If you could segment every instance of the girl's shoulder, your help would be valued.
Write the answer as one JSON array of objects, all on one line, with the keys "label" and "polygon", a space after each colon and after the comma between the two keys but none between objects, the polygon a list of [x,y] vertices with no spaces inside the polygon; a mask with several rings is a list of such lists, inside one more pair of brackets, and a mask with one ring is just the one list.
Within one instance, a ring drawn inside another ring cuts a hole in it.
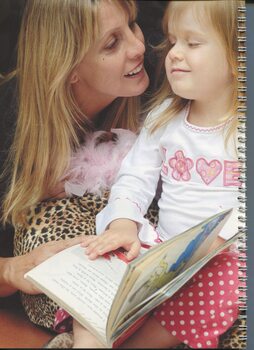
[{"label": "girl's shoulder", "polygon": [[169,107],[172,102],[172,98],[168,98],[163,101],[163,102],[159,104],[149,112],[146,118],[147,121],[153,121],[155,119]]}]

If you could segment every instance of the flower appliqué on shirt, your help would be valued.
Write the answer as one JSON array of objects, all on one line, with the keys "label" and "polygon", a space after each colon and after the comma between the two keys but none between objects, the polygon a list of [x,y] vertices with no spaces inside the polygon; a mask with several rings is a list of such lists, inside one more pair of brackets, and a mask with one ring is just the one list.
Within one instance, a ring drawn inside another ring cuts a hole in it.
[{"label": "flower appliqu\u00e9 on shirt", "polygon": [[172,176],[175,180],[179,181],[181,180],[185,181],[189,181],[191,177],[190,170],[193,166],[194,165],[193,161],[189,158],[185,157],[183,152],[182,151],[178,151],[176,152],[175,153],[175,157],[170,158],[168,162],[170,167],[174,170],[172,172]]}]

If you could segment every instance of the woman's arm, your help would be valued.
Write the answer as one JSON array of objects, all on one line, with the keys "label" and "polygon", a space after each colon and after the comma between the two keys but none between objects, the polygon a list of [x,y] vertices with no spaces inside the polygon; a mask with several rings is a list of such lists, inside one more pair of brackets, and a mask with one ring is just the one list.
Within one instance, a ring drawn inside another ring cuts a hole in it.
[{"label": "woman's arm", "polygon": [[25,255],[7,258],[0,258],[0,295],[1,297],[10,295],[14,293],[18,290],[22,291],[29,294],[37,294],[42,293],[31,284],[31,283],[24,279],[24,274],[45,260],[64,249],[76,244],[82,243],[84,237],[79,236],[71,239],[65,240],[55,241],[49,242],[38,247],[29,253],[25,254]]}]

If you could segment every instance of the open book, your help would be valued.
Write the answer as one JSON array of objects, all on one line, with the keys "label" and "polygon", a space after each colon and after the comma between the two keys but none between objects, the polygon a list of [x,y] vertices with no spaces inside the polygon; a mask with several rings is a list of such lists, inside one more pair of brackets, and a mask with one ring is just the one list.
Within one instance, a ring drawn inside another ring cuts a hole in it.
[{"label": "open book", "polygon": [[126,260],[124,251],[120,249],[91,261],[86,256],[83,249],[78,245],[68,248],[45,261],[27,273],[24,277],[32,282],[88,329],[107,347],[114,347],[120,343],[141,324],[148,312],[170,297],[182,286],[203,266],[214,256],[237,240],[241,233],[236,233],[233,237],[211,252],[207,254],[208,249],[224,225],[233,210],[228,210],[215,215],[196,226],[173,238],[150,248],[144,247],[138,257],[130,262]]}]

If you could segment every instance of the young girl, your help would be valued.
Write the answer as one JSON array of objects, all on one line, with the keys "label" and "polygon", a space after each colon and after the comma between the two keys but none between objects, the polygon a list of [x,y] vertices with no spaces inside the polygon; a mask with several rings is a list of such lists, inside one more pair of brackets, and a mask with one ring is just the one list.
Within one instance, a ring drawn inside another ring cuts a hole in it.
[{"label": "young girl", "polygon": [[[87,237],[84,244],[88,256],[93,259],[120,246],[126,248],[128,260],[136,257],[140,248],[140,240],[147,240],[151,239],[146,235],[147,225],[144,215],[155,193],[159,177],[162,179],[162,193],[159,202],[159,220],[156,232],[161,240],[166,240],[195,225],[206,218],[225,209],[238,207],[239,170],[236,151],[237,103],[237,15],[238,1],[170,1],[164,20],[164,27],[167,37],[167,53],[165,61],[166,77],[154,101],[152,110],[134,146],[123,161],[116,183],[112,188],[108,204],[97,217],[97,229],[99,236]],[[138,331],[121,345],[127,348],[157,348],[172,347],[182,342],[194,348],[217,348],[219,336],[232,326],[238,315],[239,282],[238,277],[238,249],[229,249],[216,256],[177,293],[158,308],[154,312]],[[85,347],[100,346],[99,342],[86,330],[74,323],[74,347]],[[230,229],[223,229],[211,249],[232,236],[237,230],[232,221]]]}]

